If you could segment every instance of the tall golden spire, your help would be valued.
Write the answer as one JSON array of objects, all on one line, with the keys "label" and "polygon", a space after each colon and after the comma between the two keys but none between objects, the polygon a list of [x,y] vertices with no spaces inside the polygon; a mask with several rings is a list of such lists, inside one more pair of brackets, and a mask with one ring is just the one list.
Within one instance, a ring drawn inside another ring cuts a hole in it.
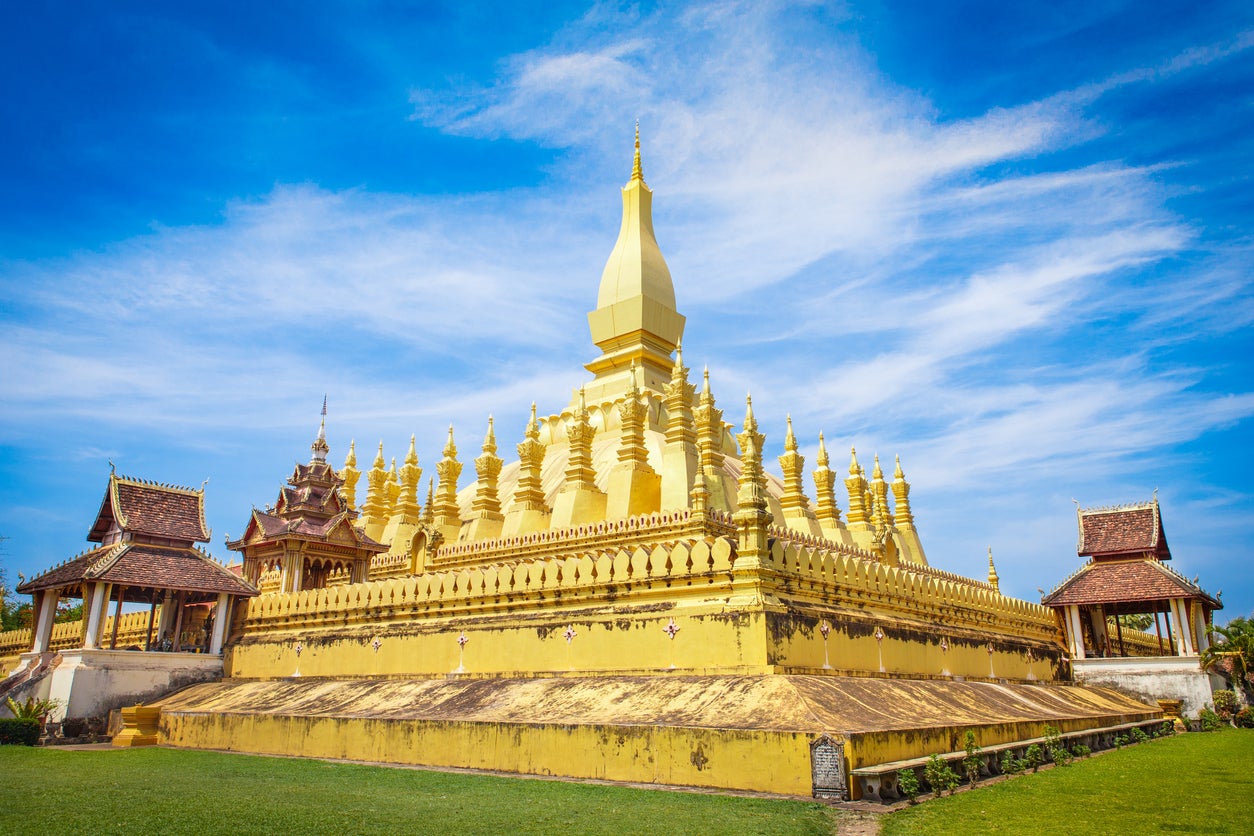
[{"label": "tall golden spire", "polygon": [[995,568],[991,546],[988,546],[988,583],[996,591],[1000,592],[999,581],[999,577]]},{"label": "tall golden spire", "polygon": [[[816,518],[825,529],[834,529],[843,527],[840,510],[836,500],[834,488],[836,475],[830,468],[830,460],[825,444],[824,434],[820,431],[818,451],[816,459],[817,466],[813,473],[816,490]],[[832,537],[832,531],[824,531],[827,536]]]},{"label": "tall golden spire", "polygon": [[822,532],[804,490],[804,459],[799,450],[790,415],[787,418],[787,427],[785,441],[785,452],[778,459],[784,478],[784,492],[781,501],[785,523],[790,527],[818,536]]},{"label": "tall golden spire", "polygon": [[640,398],[640,392],[635,380],[637,367],[633,361],[631,382],[627,395],[618,408],[622,428],[617,456],[618,460],[610,472],[606,492],[606,515],[608,519],[622,519],[656,511],[659,507],[662,479],[649,464],[644,434],[648,406]]},{"label": "tall golden spire", "polygon": [[417,455],[415,435],[411,435],[411,441],[402,467],[400,471],[400,490],[397,505],[393,513],[416,523],[419,519],[421,510],[417,498],[417,493],[422,473]]},{"label": "tall golden spire", "polygon": [[767,528],[773,520],[768,507],[765,479],[762,463],[762,451],[765,438],[759,431],[752,407],[751,395],[746,397],[746,412],[742,432],[737,435],[742,466],[742,471],[737,499],[738,507],[733,517],[738,526],[738,552],[735,567],[759,568],[768,557]]},{"label": "tall golden spire", "polygon": [[339,475],[343,481],[340,492],[346,507],[350,511],[355,510],[356,504],[356,486],[361,474],[357,467],[357,461],[355,453],[355,440],[350,442],[350,446],[342,469]]},{"label": "tall golden spire", "polygon": [[[734,499],[724,482],[722,469],[725,456],[722,447],[724,434],[723,411],[717,408],[710,387],[708,366],[703,373],[702,389],[693,415],[697,433],[698,461],[698,472],[703,478],[703,489],[706,493],[707,508],[728,513],[734,512]],[[694,476],[694,489],[696,480]]]},{"label": "tall golden spire", "polygon": [[877,455],[875,455],[871,486],[874,496],[874,522],[877,528],[887,528],[894,526],[894,520],[888,502],[888,485],[886,481]]},{"label": "tall golden spire", "polygon": [[443,451],[444,456],[436,466],[439,481],[433,525],[440,529],[446,542],[451,543],[456,541],[461,525],[459,505],[457,499],[457,480],[464,466],[457,459],[457,450],[454,440],[453,424],[449,424],[448,439]]},{"label": "tall golden spire", "polygon": [[512,537],[548,528],[550,512],[542,482],[542,468],[546,447],[541,440],[535,402],[531,406],[530,418],[525,429],[524,440],[516,446],[519,459],[519,473],[512,502],[506,510],[502,533],[502,537]]},{"label": "tall golden spire", "polygon": [[664,402],[667,414],[662,462],[660,508],[662,511],[688,508],[693,479],[699,463],[692,407],[694,387],[688,380],[688,369],[683,363],[681,346],[677,346],[670,382],[664,388]]},{"label": "tall golden spire", "polygon": [[476,494],[471,507],[470,521],[465,533],[465,540],[495,539],[501,535],[503,519],[498,492],[498,479],[503,463],[497,454],[497,445],[495,435],[493,418],[489,416],[487,429],[482,447],[482,454],[474,460],[477,474],[477,483]]},{"label": "tall golden spire", "polygon": [[391,458],[391,467],[387,474],[386,491],[385,495],[387,506],[385,516],[390,518],[396,511],[398,505],[401,492],[401,487],[395,457]]},{"label": "tall golden spire", "polygon": [[867,485],[856,456],[856,449],[851,446],[851,461],[847,477],[845,481],[849,499],[848,527],[853,530],[869,530],[869,509],[866,499]]},{"label": "tall golden spire", "polygon": [[432,525],[434,520],[434,478],[429,476],[429,484],[426,502],[422,510],[421,522],[426,525]]},{"label": "tall golden spire", "polygon": [[600,401],[616,400],[625,392],[630,365],[633,359],[645,367],[644,382],[650,388],[660,388],[670,367],[670,355],[682,338],[685,318],[677,312],[673,281],[654,234],[651,212],[652,193],[645,183],[641,172],[639,135],[637,128],[632,177],[622,190],[623,210],[619,235],[603,271],[598,291],[596,310],[587,315],[593,342],[601,349],[603,355],[586,366],[597,378],[591,394]]},{"label": "tall golden spire", "polygon": [[913,516],[910,508],[909,495],[910,487],[904,476],[899,457],[897,455],[895,464],[894,479],[892,485],[892,489],[894,497],[894,519],[897,525],[908,525],[913,524]]},{"label": "tall golden spire", "polygon": [[597,430],[591,425],[584,388],[579,388],[576,405],[567,428],[568,444],[568,462],[563,483],[554,502],[552,517],[552,527],[558,529],[571,527],[604,518],[606,511],[606,494],[599,489],[595,483],[596,474],[593,467],[592,443]]},{"label": "tall golden spire", "polygon": [[376,540],[380,535],[388,517],[387,484],[388,478],[383,451],[383,442],[380,441],[377,453],[367,477],[368,492],[366,502],[364,506],[362,526],[367,535]]}]

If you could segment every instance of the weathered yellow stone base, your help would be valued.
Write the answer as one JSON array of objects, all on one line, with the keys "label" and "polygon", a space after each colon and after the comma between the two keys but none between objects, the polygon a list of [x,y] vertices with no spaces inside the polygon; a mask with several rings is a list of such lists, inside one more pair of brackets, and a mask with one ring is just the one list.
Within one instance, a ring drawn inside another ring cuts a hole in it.
[{"label": "weathered yellow stone base", "polygon": [[812,795],[811,745],[825,737],[844,747],[845,775],[853,768],[960,748],[961,734],[973,728],[982,746],[1039,736],[1047,723],[1069,732],[1160,716],[1159,710],[1105,689],[827,676],[653,676],[510,678],[228,680],[196,686],[163,701],[160,726],[164,743],[186,747],[505,771],[530,774],[758,791],[804,796]]},{"label": "weathered yellow stone base", "polygon": [[156,745],[159,741],[159,723],[162,709],[158,706],[137,705],[121,708],[123,730],[113,738],[112,745],[116,747],[139,747]]}]

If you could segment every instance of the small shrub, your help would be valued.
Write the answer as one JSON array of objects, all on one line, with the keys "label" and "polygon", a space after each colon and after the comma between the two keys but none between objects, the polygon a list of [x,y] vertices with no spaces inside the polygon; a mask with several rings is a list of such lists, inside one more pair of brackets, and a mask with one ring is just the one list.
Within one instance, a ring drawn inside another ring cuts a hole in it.
[{"label": "small shrub", "polygon": [[1231,720],[1236,710],[1236,696],[1234,691],[1229,689],[1217,690],[1213,692],[1214,708],[1215,712],[1224,720]]},{"label": "small shrub", "polygon": [[1208,706],[1203,708],[1199,714],[1199,724],[1201,731],[1205,732],[1216,731],[1227,725],[1219,715]]},{"label": "small shrub", "polygon": [[1004,750],[1001,760],[1001,770],[1003,774],[1012,775],[1016,775],[1021,774],[1024,770],[1023,762],[1015,758],[1012,750]]},{"label": "small shrub", "polygon": [[38,741],[41,731],[41,725],[39,720],[34,718],[5,718],[0,720],[0,745],[17,745],[34,746]]},{"label": "small shrub", "polygon": [[1126,735],[1117,735],[1114,739],[1114,743],[1117,750],[1122,749],[1122,747],[1129,743],[1129,739]]},{"label": "small shrub", "polygon": [[1175,735],[1176,731],[1175,723],[1172,721],[1166,721],[1161,725],[1159,732],[1159,736],[1163,737],[1167,737]]},{"label": "small shrub", "polygon": [[1071,751],[1075,758],[1081,759],[1091,755],[1091,748],[1082,743],[1078,743],[1073,746]]},{"label": "small shrub", "polygon": [[1027,749],[1025,753],[1024,764],[1025,768],[1029,768],[1035,773],[1044,762],[1044,754],[1039,744],[1031,744]]},{"label": "small shrub", "polygon": [[1062,740],[1060,731],[1055,727],[1046,725],[1045,748],[1051,760],[1060,766],[1068,766],[1072,757]]},{"label": "small shrub", "polygon": [[929,758],[924,770],[926,779],[933,792],[933,796],[939,798],[944,790],[948,790],[950,795],[958,785],[959,781],[958,775],[949,767],[948,763],[937,754],[933,754]]},{"label": "small shrub", "polygon": [[914,804],[920,788],[918,777],[913,769],[900,769],[897,774],[897,782],[899,790],[908,800],[910,804]]},{"label": "small shrub", "polygon": [[962,766],[969,784],[973,786],[978,783],[980,770],[984,761],[981,755],[981,747],[977,745],[973,731],[966,731],[964,741],[965,756],[962,761]]},{"label": "small shrub", "polygon": [[22,703],[17,702],[11,697],[7,697],[5,703],[16,719],[34,719],[40,722],[61,706],[61,701],[54,699],[45,699],[37,700],[32,697],[28,698]]},{"label": "small shrub", "polygon": [[1136,743],[1142,743],[1150,740],[1149,736],[1145,731],[1138,727],[1134,727],[1131,731],[1131,739]]}]

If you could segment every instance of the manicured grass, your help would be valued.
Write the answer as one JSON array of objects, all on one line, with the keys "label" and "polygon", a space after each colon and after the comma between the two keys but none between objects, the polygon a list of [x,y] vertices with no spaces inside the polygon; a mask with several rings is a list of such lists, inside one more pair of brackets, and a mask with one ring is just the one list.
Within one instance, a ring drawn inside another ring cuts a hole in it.
[{"label": "manicured grass", "polygon": [[1105,834],[1191,833],[1198,834],[1247,834],[1254,831],[1254,731],[1231,729],[1219,732],[1195,733],[1152,741],[1077,762],[1073,765],[1018,777],[988,787],[936,800],[889,815],[883,819],[883,836],[962,833]]},{"label": "manicured grass", "polygon": [[835,831],[835,813],[820,804],[425,771],[170,749],[75,751],[0,746],[0,833],[294,833],[363,834],[367,833],[478,834],[645,834],[829,834]]}]

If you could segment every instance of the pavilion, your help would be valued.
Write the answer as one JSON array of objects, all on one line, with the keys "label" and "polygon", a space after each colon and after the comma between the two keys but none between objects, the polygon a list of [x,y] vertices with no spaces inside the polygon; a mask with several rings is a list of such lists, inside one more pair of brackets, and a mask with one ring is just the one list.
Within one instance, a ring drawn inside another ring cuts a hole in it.
[{"label": "pavilion", "polygon": [[[1157,495],[1147,503],[1077,510],[1079,533],[1078,554],[1091,559],[1041,600],[1059,614],[1076,680],[1111,685],[1148,697],[1182,699],[1185,713],[1193,716],[1210,698],[1210,682],[1200,666],[1200,655],[1209,645],[1208,632],[1214,611],[1223,608],[1219,599],[1165,565],[1172,558],[1163,527]],[[1152,616],[1154,632],[1134,630],[1124,625],[1127,616]]]},{"label": "pavilion", "polygon": [[[210,540],[204,516],[204,491],[110,474],[102,504],[86,539],[100,545],[18,585],[17,591],[35,598],[29,650],[21,659],[30,674],[21,685],[23,690],[63,700],[68,717],[96,716],[123,696],[132,703],[140,693],[160,693],[179,683],[221,676],[221,654],[235,600],[256,596],[257,589],[195,545]],[[85,616],[75,627],[76,635],[53,634],[57,607],[62,598],[81,598]],[[146,611],[123,613],[124,604],[148,605]],[[59,651],[60,663],[50,667],[48,658]],[[51,671],[48,677],[39,676],[35,670]]]}]

